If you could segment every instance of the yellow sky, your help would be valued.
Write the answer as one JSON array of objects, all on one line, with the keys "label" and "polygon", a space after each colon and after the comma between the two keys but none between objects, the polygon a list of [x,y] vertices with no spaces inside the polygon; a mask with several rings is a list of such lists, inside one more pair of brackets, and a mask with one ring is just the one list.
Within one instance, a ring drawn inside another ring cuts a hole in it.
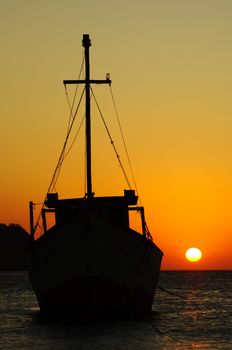
[{"label": "yellow sky", "polygon": [[[231,92],[232,88],[232,2],[228,0],[143,0],[92,1],[62,0],[2,0],[0,4],[1,80],[0,88],[1,100],[0,109],[1,127],[0,136],[1,158],[0,189],[0,222],[16,222],[28,229],[28,201],[41,202],[44,198],[64,139],[68,118],[68,108],[62,80],[77,78],[82,60],[82,33],[89,33],[92,39],[91,56],[91,73],[93,78],[104,79],[107,72],[111,72],[112,86],[133,167],[137,184],[150,229],[156,241],[165,253],[163,268],[200,268],[204,269],[231,268],[232,199],[232,112]],[[125,184],[98,116],[92,121],[98,135],[93,141],[96,151],[107,150],[100,156],[93,151],[93,189],[97,195],[108,194],[122,194]],[[58,184],[58,190],[64,196],[83,196],[82,163],[75,160],[83,157],[83,149],[77,145],[67,162],[67,167]],[[101,86],[94,89],[112,131],[113,139],[121,151],[118,139],[119,133],[114,130],[113,109],[110,104],[110,94],[107,87]],[[202,248],[203,256],[201,262],[194,264],[185,262],[184,251],[191,246]]]}]

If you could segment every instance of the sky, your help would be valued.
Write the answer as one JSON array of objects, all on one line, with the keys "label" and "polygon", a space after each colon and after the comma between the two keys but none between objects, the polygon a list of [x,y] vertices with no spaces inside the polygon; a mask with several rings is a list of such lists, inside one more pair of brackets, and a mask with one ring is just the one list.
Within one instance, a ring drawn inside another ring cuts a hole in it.
[{"label": "sky", "polygon": [[[65,0],[0,0],[0,40],[1,44],[0,69],[1,82],[0,87],[0,113],[1,123],[0,136],[1,158],[0,187],[0,223],[17,223],[29,230],[28,200],[40,203],[44,200],[65,136],[69,115],[69,109],[62,79],[77,79],[83,56],[82,35],[87,32],[92,39],[91,53],[91,75],[93,79],[105,79],[105,74],[111,72],[112,89],[141,201],[145,208],[146,219],[155,242],[164,252],[162,269],[231,269],[232,197],[232,97],[232,2],[228,0],[101,0],[97,1]],[[96,195],[122,195],[126,185],[97,111],[93,106],[93,189]],[[56,188],[61,198],[84,196],[83,166],[84,153],[82,135],[80,141],[73,148],[64,165]],[[123,152],[109,89],[105,86],[95,86],[94,90],[119,153]],[[190,247],[198,247],[203,253],[202,259],[195,264],[185,260],[185,251]],[[68,93],[73,97],[73,91],[70,87]],[[122,154],[121,158],[124,162],[127,158]]]}]

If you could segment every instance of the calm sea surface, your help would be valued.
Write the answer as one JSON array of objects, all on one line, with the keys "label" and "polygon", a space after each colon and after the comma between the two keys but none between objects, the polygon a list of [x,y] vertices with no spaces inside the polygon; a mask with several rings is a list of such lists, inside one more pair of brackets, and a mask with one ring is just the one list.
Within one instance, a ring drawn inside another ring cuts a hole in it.
[{"label": "calm sea surface", "polygon": [[232,271],[207,271],[203,272],[191,271],[184,271],[172,272],[161,272],[159,286],[165,289],[158,289],[154,305],[153,321],[146,321],[100,322],[71,323],[41,320],[37,303],[25,272],[0,272],[0,349],[9,350],[17,349],[70,350],[76,349],[80,350],[121,349],[133,350],[174,349],[178,350],[197,349],[232,349]]}]

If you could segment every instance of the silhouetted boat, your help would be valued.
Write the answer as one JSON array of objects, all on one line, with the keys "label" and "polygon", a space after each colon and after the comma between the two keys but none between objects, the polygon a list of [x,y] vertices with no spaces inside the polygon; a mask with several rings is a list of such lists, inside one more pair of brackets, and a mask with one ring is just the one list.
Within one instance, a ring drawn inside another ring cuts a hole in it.
[{"label": "silhouetted boat", "polygon": [[[85,51],[85,80],[64,81],[65,84],[84,84],[86,101],[86,136],[87,192],[84,198],[59,199],[57,193],[48,193],[42,211],[42,217],[44,232],[38,239],[33,238],[35,231],[33,213],[33,203],[30,201],[30,219],[32,243],[29,252],[30,265],[29,274],[30,280],[42,312],[73,312],[77,315],[117,315],[122,316],[135,315],[144,316],[150,313],[159,276],[161,262],[163,253],[154,243],[148,233],[146,226],[143,207],[137,205],[137,197],[134,190],[125,190],[123,196],[101,197],[96,197],[92,191],[91,170],[90,95],[91,84],[111,84],[109,76],[104,80],[90,80],[89,49],[91,42],[88,35],[83,35],[82,43]],[[141,215],[142,230],[141,234],[130,228],[129,223],[129,213],[132,209],[138,211]],[[46,212],[55,212],[55,224],[47,230]]]}]

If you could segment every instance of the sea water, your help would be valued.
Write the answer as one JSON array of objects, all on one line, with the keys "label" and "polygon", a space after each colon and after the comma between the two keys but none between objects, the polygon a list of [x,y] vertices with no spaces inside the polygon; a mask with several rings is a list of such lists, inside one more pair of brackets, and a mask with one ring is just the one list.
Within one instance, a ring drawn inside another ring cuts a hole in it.
[{"label": "sea water", "polygon": [[58,350],[64,349],[71,350],[75,349],[82,350],[122,349],[133,350],[173,349],[177,350],[196,349],[232,349],[232,271],[162,271],[153,309],[152,319],[142,321],[134,319],[132,314],[127,321],[88,321],[82,322],[55,320],[47,320],[41,319],[37,302],[29,282],[27,272],[0,272],[0,349],[9,350],[20,349],[25,350],[29,349]]}]

